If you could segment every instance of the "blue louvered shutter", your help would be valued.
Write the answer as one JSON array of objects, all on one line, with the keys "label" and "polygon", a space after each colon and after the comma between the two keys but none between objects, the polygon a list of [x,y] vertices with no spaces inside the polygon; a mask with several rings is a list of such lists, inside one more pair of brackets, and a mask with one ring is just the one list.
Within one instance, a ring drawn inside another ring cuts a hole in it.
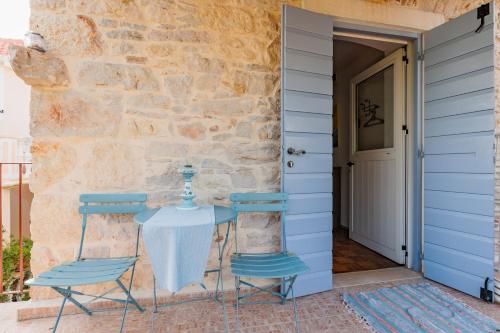
[{"label": "blue louvered shutter", "polygon": [[[333,42],[332,38],[333,22],[331,17],[284,5],[282,27],[282,102],[281,106],[282,128],[282,190],[289,194],[289,207],[286,218],[287,222],[286,235],[288,250],[297,253],[311,269],[310,273],[300,276],[295,284],[295,295],[300,296],[332,289],[332,155],[333,151],[332,136],[332,100]],[[289,147],[306,153],[298,155],[288,154]]]},{"label": "blue louvered shutter", "polygon": [[424,173],[424,273],[426,277],[479,298],[486,277],[490,279],[489,289],[491,290],[494,271],[494,217],[495,127],[494,39],[493,8],[489,8],[491,13],[485,18],[485,24],[481,32],[475,32],[480,23],[475,10],[438,27],[424,34]]}]

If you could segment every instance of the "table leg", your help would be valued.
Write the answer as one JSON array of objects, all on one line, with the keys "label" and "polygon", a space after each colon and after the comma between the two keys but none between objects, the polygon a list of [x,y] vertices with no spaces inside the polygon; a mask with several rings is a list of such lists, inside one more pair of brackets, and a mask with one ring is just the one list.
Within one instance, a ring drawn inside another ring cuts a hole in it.
[{"label": "table leg", "polygon": [[158,311],[157,301],[156,286],[156,280],[153,274],[153,313],[157,313]]},{"label": "table leg", "polygon": [[[223,260],[224,250],[227,244],[229,233],[230,227],[230,223],[228,223],[225,238],[222,247],[220,240],[218,243],[218,277],[216,291],[216,301],[218,296],[218,287],[220,282],[221,292],[221,303],[223,308],[224,324],[224,331],[227,332],[229,331],[227,313],[225,303],[225,294],[223,282],[223,275],[222,264]],[[220,234],[219,225],[217,225],[217,238],[220,239]]]}]

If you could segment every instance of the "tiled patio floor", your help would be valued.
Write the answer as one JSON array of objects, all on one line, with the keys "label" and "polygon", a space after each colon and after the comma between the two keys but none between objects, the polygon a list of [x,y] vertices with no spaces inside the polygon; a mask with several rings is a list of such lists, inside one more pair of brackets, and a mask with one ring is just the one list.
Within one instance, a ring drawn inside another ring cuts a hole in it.
[{"label": "tiled patio floor", "polygon": [[[370,332],[364,325],[359,323],[355,316],[347,310],[341,301],[340,294],[344,291],[358,291],[390,286],[405,283],[413,283],[425,281],[422,277],[393,282],[362,285],[336,289],[332,291],[301,298],[298,299],[302,332],[335,332],[339,333]],[[143,315],[134,310],[129,313],[126,324],[126,332],[219,332],[223,331],[222,310],[211,301],[194,302],[171,308],[162,308],[160,312],[152,317],[151,307]],[[240,309],[241,332],[293,332],[291,302],[284,305],[247,305]],[[90,317],[83,315],[70,315],[63,317],[59,332],[81,333],[88,332],[117,332],[119,326],[121,312],[98,313]],[[0,320],[1,332],[17,333],[32,332],[48,332],[53,323],[54,317],[20,322]],[[495,319],[500,321],[500,305],[488,304],[445,287],[438,286],[474,308]],[[232,307],[228,307],[229,318],[231,331],[235,331],[235,313]],[[5,312],[0,319],[5,319]]]}]

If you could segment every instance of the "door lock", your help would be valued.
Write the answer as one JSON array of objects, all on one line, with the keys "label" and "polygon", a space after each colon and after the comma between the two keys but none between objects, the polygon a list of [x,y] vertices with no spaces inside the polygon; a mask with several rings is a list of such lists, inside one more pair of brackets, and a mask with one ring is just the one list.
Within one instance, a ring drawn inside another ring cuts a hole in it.
[{"label": "door lock", "polygon": [[348,163],[347,161],[347,166],[350,167],[352,167],[354,164],[354,162],[350,161]]},{"label": "door lock", "polygon": [[288,161],[287,164],[288,167],[291,168],[294,166],[294,162],[292,161]]}]

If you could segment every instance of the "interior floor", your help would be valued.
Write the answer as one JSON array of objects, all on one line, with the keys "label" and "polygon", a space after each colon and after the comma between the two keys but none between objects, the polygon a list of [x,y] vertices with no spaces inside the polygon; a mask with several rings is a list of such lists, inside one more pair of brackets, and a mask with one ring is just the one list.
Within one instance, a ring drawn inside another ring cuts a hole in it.
[{"label": "interior floor", "polygon": [[399,267],[400,265],[360,244],[350,239],[348,233],[350,232],[345,228],[339,227],[334,230],[333,237],[333,274],[381,269],[395,267]]}]

